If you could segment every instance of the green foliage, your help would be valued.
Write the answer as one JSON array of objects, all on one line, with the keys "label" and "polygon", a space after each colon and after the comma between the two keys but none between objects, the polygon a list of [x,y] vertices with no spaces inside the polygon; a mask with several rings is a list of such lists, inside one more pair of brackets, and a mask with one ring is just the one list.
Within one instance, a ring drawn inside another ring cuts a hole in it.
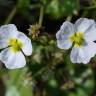
[{"label": "green foliage", "polygon": [[[77,15],[75,14],[77,14],[79,9],[79,5],[78,0],[51,0],[50,2],[47,0],[43,0],[45,5],[45,9],[46,7],[45,12],[47,13],[52,16],[50,17],[52,18],[56,18],[54,19],[58,18],[56,19],[63,17],[63,16],[67,16],[73,14]],[[46,1],[46,2],[45,3],[45,1]]]},{"label": "green foliage", "polygon": [[30,5],[30,1],[32,0],[18,0],[17,4],[19,8],[19,10],[22,14],[26,16],[27,15],[29,14],[28,10]]}]

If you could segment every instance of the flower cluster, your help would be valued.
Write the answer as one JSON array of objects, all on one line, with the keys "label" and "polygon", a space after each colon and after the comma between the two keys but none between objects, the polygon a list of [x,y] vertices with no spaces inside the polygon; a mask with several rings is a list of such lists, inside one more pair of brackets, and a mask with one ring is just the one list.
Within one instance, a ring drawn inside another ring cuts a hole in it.
[{"label": "flower cluster", "polygon": [[18,31],[15,25],[13,24],[7,24],[9,25],[4,25],[0,27],[0,49],[3,49],[0,54],[0,59],[5,65],[8,69],[12,69],[24,67],[26,63],[26,62],[25,58],[23,54],[27,55],[28,56],[32,54],[32,44],[30,39],[23,33]]},{"label": "flower cluster", "polygon": [[[61,49],[69,50],[67,49],[72,48],[72,50],[70,56],[72,63],[83,63],[85,64],[89,62],[91,58],[95,56],[96,52],[96,43],[94,42],[96,39],[96,24],[94,20],[85,18],[81,18],[77,20],[75,24],[70,23],[72,22],[66,21],[64,22],[60,29],[56,34],[57,42],[57,46]],[[32,44],[30,39],[23,33],[17,30],[16,26],[13,24],[7,24],[9,25],[4,25],[0,27],[0,49],[3,49],[0,54],[0,59],[5,65],[8,69],[12,69],[24,67],[26,63],[26,61],[24,55],[28,56],[32,54]]]},{"label": "flower cluster", "polygon": [[81,18],[77,20],[75,24],[73,24],[67,21],[64,22],[60,29],[56,34],[57,41],[57,45],[60,49],[64,49],[66,50],[70,48],[72,48],[72,50],[70,56],[72,63],[83,63],[85,64],[89,62],[92,57],[94,57],[94,56],[96,53],[96,43],[94,42],[96,39],[96,22],[94,20],[85,18]]}]

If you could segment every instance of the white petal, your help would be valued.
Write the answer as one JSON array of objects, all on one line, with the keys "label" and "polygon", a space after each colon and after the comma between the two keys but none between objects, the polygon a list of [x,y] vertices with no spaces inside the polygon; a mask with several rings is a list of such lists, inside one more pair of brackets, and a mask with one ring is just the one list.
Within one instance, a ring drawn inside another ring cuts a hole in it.
[{"label": "white petal", "polygon": [[69,40],[57,40],[57,44],[58,48],[67,50],[68,49],[72,46],[72,42]]},{"label": "white petal", "polygon": [[95,22],[86,30],[84,35],[86,35],[84,37],[86,41],[95,41],[96,39],[96,26]]},{"label": "white petal", "polygon": [[0,27],[0,49],[7,47],[9,45],[7,43],[9,38],[13,38],[17,36],[17,31],[18,33],[16,26],[12,24],[7,24],[9,25],[4,25]]},{"label": "white petal", "polygon": [[67,21],[65,22],[64,22],[60,29],[56,34],[57,42],[58,47],[62,49],[69,49],[71,47],[72,43],[69,38],[73,33],[74,35],[75,30],[74,32],[74,25],[71,23]]},{"label": "white petal", "polygon": [[75,63],[82,63],[87,64],[90,60],[93,56],[94,58],[94,56],[96,53],[96,43],[92,42],[89,43],[85,46],[75,48],[77,47],[75,47],[72,49],[70,57],[72,62]]},{"label": "white petal", "polygon": [[0,27],[0,39],[3,39],[1,38],[5,39],[10,38],[11,36],[11,38],[17,35],[16,33],[18,32],[16,26],[13,24],[7,24],[9,25],[4,25]]},{"label": "white petal", "polygon": [[91,28],[94,24],[95,23],[94,20],[85,18],[81,18],[76,21],[75,26],[77,28],[76,32],[86,32],[86,30],[90,29],[90,26]]},{"label": "white petal", "polygon": [[7,44],[6,40],[0,40],[0,49],[8,47],[8,42]]},{"label": "white petal", "polygon": [[3,51],[1,51],[0,55],[0,59],[5,65],[8,69],[12,69],[24,67],[26,63],[26,61],[24,55],[23,56],[22,52],[15,52],[17,53],[12,52],[9,48],[4,49]]},{"label": "white petal", "polygon": [[74,26],[71,22],[67,21],[65,21],[60,28],[60,30],[64,32],[65,35],[67,31],[68,34],[69,35],[73,34],[75,30],[74,31]]},{"label": "white petal", "polygon": [[18,37],[17,38],[21,40],[23,44],[22,50],[24,53],[24,54],[28,56],[32,54],[32,44],[30,39],[23,33],[19,32],[18,35]]},{"label": "white petal", "polygon": [[77,48],[78,47],[73,47],[72,52],[71,50],[70,58],[73,64],[74,63],[81,63],[81,59],[79,55],[79,52],[80,48],[79,47]]},{"label": "white petal", "polygon": [[96,53],[96,43],[92,42],[89,42],[87,46],[82,47],[83,55],[84,53],[85,59],[84,58],[83,62],[88,63],[92,57],[94,57]]}]

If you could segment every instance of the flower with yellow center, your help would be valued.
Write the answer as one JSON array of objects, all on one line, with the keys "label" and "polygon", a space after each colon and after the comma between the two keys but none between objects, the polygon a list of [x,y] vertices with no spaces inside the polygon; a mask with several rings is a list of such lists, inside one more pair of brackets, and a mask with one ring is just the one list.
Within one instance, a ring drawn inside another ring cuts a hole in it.
[{"label": "flower with yellow center", "polygon": [[11,69],[20,68],[25,66],[26,62],[25,58],[23,54],[26,54],[24,55],[28,56],[32,54],[32,44],[30,39],[23,33],[18,31],[15,25],[13,24],[9,24],[7,25],[1,26],[0,29],[0,49],[3,49],[0,54],[0,60],[4,63],[7,68]]},{"label": "flower with yellow center", "polygon": [[61,49],[65,49],[65,50],[69,49],[73,44],[73,46],[70,56],[72,62],[75,63],[83,63],[85,64],[89,62],[92,57],[96,54],[96,43],[94,42],[96,39],[96,25],[94,20],[85,18],[81,18],[77,20],[75,24],[73,24],[67,21],[64,22],[60,29],[56,34],[57,42],[57,46]]}]

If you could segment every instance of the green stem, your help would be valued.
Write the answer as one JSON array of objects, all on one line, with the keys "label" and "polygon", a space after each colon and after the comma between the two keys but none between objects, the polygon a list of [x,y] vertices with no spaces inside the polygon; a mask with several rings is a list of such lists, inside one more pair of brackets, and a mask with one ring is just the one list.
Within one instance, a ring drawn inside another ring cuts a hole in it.
[{"label": "green stem", "polygon": [[5,22],[3,23],[6,24],[10,23],[10,22],[13,18],[15,15],[17,11],[17,6],[15,6],[10,13],[7,18]]},{"label": "green stem", "polygon": [[44,9],[42,5],[40,6],[40,10],[39,21],[39,25],[41,28],[43,20]]},{"label": "green stem", "polygon": [[40,8],[40,12],[38,25],[41,27],[42,25],[43,19],[44,9],[42,5],[41,4],[37,4],[35,5],[31,5],[30,8],[32,9],[36,8]]},{"label": "green stem", "polygon": [[96,5],[93,6],[81,8],[84,10],[88,10],[95,9],[96,7]]}]

